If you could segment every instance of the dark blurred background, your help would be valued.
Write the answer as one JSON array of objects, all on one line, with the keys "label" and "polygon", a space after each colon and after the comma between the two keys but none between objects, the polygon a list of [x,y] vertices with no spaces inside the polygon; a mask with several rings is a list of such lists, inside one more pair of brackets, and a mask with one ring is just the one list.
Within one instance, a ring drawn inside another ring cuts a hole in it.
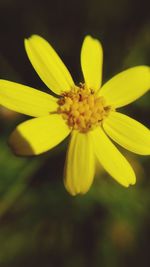
[{"label": "dark blurred background", "polygon": [[[148,157],[141,157],[121,149],[133,166],[137,175],[137,184],[129,189],[125,189],[118,184],[100,168],[93,185],[89,192],[83,196],[71,197],[64,189],[62,177],[67,144],[67,140],[59,146],[40,156],[29,158],[21,158],[15,157],[8,147],[7,142],[9,135],[16,125],[27,118],[4,108],[0,106],[0,239],[0,267],[49,267],[53,266],[64,267],[98,267],[126,267],[135,266],[150,267],[150,261],[150,170]],[[73,1],[69,0],[59,1],[0,0],[0,78],[16,81],[48,92],[48,90],[36,74],[26,56],[23,43],[24,38],[36,33],[44,37],[53,45],[68,67],[72,74],[75,81],[82,81],[80,62],[80,50],[84,35],[89,34],[100,39],[104,48],[104,82],[118,72],[135,65],[150,64],[150,2],[145,0],[79,0]],[[149,120],[150,114],[149,109],[150,95],[148,94],[122,110],[149,127]]]}]

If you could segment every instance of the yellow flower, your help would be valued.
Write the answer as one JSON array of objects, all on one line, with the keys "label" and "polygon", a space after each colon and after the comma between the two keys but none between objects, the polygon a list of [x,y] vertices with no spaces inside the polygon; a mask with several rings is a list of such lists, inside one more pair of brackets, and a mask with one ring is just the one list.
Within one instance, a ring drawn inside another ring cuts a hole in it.
[{"label": "yellow flower", "polygon": [[5,80],[0,80],[0,104],[10,109],[36,118],[31,119],[21,124],[15,129],[10,138],[10,144],[16,153],[20,155],[36,155],[44,152],[54,147],[70,134],[70,141],[67,153],[64,176],[64,181],[66,189],[73,195],[80,193],[82,194],[88,191],[92,183],[95,172],[95,164],[97,159],[108,173],[121,184],[126,187],[135,183],[136,178],[133,170],[128,162],[111,141],[109,137],[125,148],[137,154],[146,155],[150,154],[150,131],[143,125],[131,118],[116,111],[117,108],[127,105],[142,96],[150,87],[150,68],[147,66],[140,66],[131,68],[118,74],[101,87],[102,79],[102,66],[103,56],[102,47],[99,41],[89,36],[85,36],[81,51],[81,65],[85,83],[75,84],[69,72],[57,54],[46,40],[34,34],[31,38],[25,40],[25,48],[30,61],[38,74],[43,81],[59,98],[54,97],[48,94],[26,86]]}]

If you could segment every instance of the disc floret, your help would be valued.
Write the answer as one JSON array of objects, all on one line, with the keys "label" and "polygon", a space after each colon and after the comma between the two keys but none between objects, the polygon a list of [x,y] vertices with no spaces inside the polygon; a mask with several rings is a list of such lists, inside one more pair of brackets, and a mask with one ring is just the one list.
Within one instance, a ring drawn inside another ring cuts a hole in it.
[{"label": "disc floret", "polygon": [[75,130],[79,130],[81,132],[86,132],[101,124],[103,120],[108,114],[110,110],[110,106],[106,105],[105,100],[102,96],[98,97],[96,95],[93,90],[88,88],[84,85],[80,83],[80,86],[75,86],[71,91],[63,93],[61,98],[58,101],[59,106],[58,109],[58,113],[62,114],[62,116],[66,121],[69,126],[70,127]]}]

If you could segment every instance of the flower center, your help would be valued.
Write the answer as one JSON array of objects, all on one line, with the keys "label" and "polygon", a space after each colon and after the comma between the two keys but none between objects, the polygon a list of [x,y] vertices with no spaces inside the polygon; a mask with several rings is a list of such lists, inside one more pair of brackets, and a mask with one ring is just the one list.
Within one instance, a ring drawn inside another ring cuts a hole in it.
[{"label": "flower center", "polygon": [[97,97],[93,90],[91,89],[86,88],[85,84],[80,84],[80,87],[75,86],[71,91],[63,93],[61,98],[58,101],[59,106],[58,109],[58,113],[63,115],[62,116],[66,121],[69,126],[73,129],[78,130],[81,132],[86,132],[101,124],[103,119],[107,116],[111,108],[110,106],[106,105],[105,101],[103,97]]}]

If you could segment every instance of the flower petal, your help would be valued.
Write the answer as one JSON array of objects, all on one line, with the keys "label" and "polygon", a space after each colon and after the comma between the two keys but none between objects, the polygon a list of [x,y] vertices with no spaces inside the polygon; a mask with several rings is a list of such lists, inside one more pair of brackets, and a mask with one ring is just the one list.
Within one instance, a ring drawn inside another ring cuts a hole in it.
[{"label": "flower petal", "polygon": [[95,159],[93,151],[93,146],[90,139],[90,135],[88,134],[80,133],[76,131],[73,131],[72,134],[69,146],[66,160],[65,171],[64,183],[67,190],[71,195],[82,194],[86,193],[89,189],[93,181],[95,170]]},{"label": "flower petal", "polygon": [[103,130],[102,129],[97,127],[94,131],[90,132],[93,136],[94,147],[96,155],[98,159],[106,171],[117,181],[122,185],[126,187],[127,187],[131,184],[134,184],[136,180],[134,172],[132,168],[128,162],[115,146],[113,144],[105,134]]},{"label": "flower petal", "polygon": [[36,71],[45,84],[55,93],[59,95],[60,94],[64,91],[69,91],[74,85],[74,83],[70,74],[68,70],[64,64],[50,44],[45,40],[41,37],[37,35],[32,35],[29,39],[25,39],[25,48],[30,61]]},{"label": "flower petal", "polygon": [[28,115],[34,117],[45,116],[52,112],[56,111],[58,106],[57,103],[57,99],[45,93],[27,86],[12,82],[4,80],[0,80],[0,104],[14,111]]},{"label": "flower petal", "polygon": [[87,86],[88,87],[96,91],[99,89],[100,89],[102,80],[102,70],[103,56],[103,52],[101,44],[98,40],[93,38],[90,36],[86,36],[83,42],[83,43],[81,51],[81,65],[85,82]]},{"label": "flower petal", "polygon": [[133,119],[127,116],[117,112],[111,112],[108,117],[104,121],[103,125],[104,129],[109,136],[116,142],[125,148],[135,153],[143,155],[149,155],[150,153],[150,133],[149,129],[145,127],[145,126]]},{"label": "flower petal", "polygon": [[140,97],[150,89],[150,68],[146,66],[137,66],[139,67],[134,67],[124,71],[115,76],[106,83],[102,87],[99,93],[99,95],[100,95],[104,96],[109,105],[111,105],[116,108],[124,106],[134,101]]},{"label": "flower petal", "polygon": [[36,155],[44,152],[52,148],[58,144],[70,133],[70,129],[60,115],[56,114],[52,115],[50,115],[45,117],[41,117],[32,119],[20,124],[14,131],[11,135],[10,138],[9,143],[13,150],[17,155]]}]

